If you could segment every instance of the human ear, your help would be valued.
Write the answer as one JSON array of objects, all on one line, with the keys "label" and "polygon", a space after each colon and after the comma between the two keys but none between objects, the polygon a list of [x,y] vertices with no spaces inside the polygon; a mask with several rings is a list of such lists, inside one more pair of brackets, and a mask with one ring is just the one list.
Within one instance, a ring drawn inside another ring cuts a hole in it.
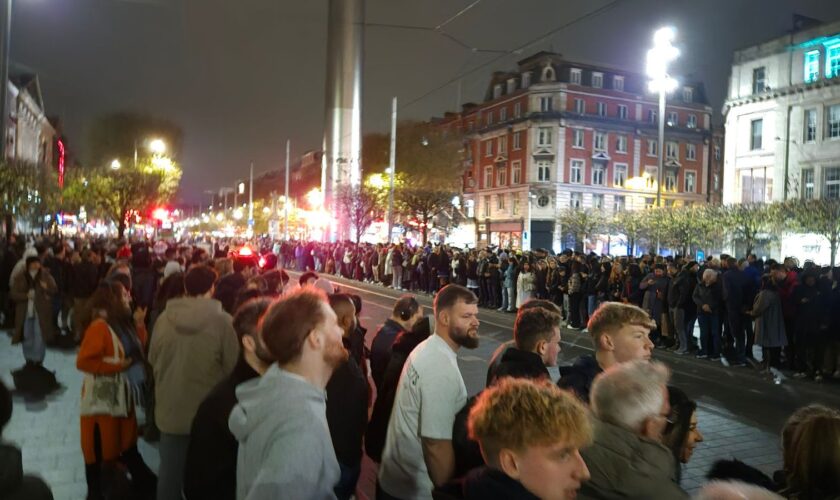
[{"label": "human ear", "polygon": [[502,449],[499,453],[498,457],[500,469],[508,476],[513,479],[518,480],[520,476],[519,468],[517,462],[517,457],[513,451],[506,449]]},{"label": "human ear", "polygon": [[256,352],[256,340],[250,335],[244,335],[242,338],[242,342],[243,348],[247,351],[252,352]]}]

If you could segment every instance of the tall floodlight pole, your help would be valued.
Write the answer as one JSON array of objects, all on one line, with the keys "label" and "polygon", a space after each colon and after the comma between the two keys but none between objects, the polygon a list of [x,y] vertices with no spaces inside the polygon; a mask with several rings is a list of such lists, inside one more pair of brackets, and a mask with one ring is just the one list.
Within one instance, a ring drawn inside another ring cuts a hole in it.
[{"label": "tall floodlight pole", "polygon": [[9,74],[10,40],[12,8],[12,0],[0,0],[0,29],[3,29],[0,33],[0,82],[2,82],[2,98],[0,98],[0,160],[5,160],[6,156],[6,130],[9,110],[7,108],[7,101],[6,97],[8,90],[7,85]]},{"label": "tall floodlight pole", "polygon": [[391,129],[390,145],[389,180],[388,220],[387,242],[391,244],[394,224],[394,201],[395,179],[396,157],[397,106],[397,97],[393,97],[392,104]]},{"label": "tall floodlight pole", "polygon": [[322,190],[325,209],[334,216],[328,233],[331,240],[349,239],[350,229],[347,214],[338,214],[335,199],[339,186],[359,186],[361,179],[360,162],[361,150],[362,68],[364,36],[364,0],[328,0],[328,21],[325,118],[322,165]]},{"label": "tall floodlight pole", "polygon": [[290,158],[290,140],[287,139],[286,144],[285,178],[284,199],[284,241],[288,241],[288,215],[289,193],[289,180]]},{"label": "tall floodlight pole", "polygon": [[662,207],[662,189],[664,174],[665,141],[664,136],[666,104],[666,94],[672,92],[679,83],[668,74],[668,65],[679,56],[679,50],[672,45],[675,35],[675,29],[668,27],[664,27],[657,30],[654,34],[654,47],[647,52],[647,74],[650,78],[649,89],[653,92],[658,92],[659,100],[658,160],[656,206]]}]

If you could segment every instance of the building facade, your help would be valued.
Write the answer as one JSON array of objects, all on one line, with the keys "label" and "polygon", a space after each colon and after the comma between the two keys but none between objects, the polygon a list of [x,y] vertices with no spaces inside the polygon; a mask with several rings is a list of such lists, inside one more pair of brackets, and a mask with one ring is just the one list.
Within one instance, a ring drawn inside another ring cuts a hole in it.
[{"label": "building facade", "polygon": [[[466,137],[466,168],[464,178],[464,201],[467,215],[475,219],[478,246],[492,245],[561,250],[567,241],[556,221],[560,211],[569,208],[598,210],[608,213],[654,206],[656,194],[658,147],[658,96],[648,93],[646,77],[620,69],[568,61],[558,54],[541,52],[519,62],[516,71],[494,73],[482,104],[465,104],[460,113],[447,115],[443,121],[458,128]],[[683,84],[667,101],[664,182],[662,193],[665,207],[715,201],[714,193],[720,191],[720,134],[716,145],[711,124],[711,113],[702,84]]]},{"label": "building facade", "polygon": [[725,204],[781,201],[792,198],[840,198],[840,21],[807,27],[761,44],[734,52],[728,97],[724,106],[726,126],[723,200]]},{"label": "building facade", "polygon": [[54,151],[57,135],[45,112],[43,100],[37,75],[27,74],[12,75],[7,85],[7,108],[9,112],[6,133],[6,159],[22,161],[35,165],[50,166],[54,163]]}]

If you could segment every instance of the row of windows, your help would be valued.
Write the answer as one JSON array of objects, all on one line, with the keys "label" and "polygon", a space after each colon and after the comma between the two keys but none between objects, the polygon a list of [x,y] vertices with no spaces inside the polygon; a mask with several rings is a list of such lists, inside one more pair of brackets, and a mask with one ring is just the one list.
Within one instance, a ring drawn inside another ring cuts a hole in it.
[{"label": "row of windows", "polygon": [[[506,207],[509,206],[511,215],[515,216],[520,214],[520,196],[516,193],[509,194],[501,194],[495,195],[496,204],[495,202],[496,211],[506,211]],[[621,212],[626,210],[626,197],[622,195],[617,195],[613,197],[613,206],[612,208],[614,212]],[[583,200],[583,193],[573,191],[570,195],[570,207],[577,209],[582,208]],[[605,198],[603,194],[592,194],[592,209],[603,210]],[[483,201],[483,217],[491,217],[491,211],[493,196],[486,195]],[[538,203],[541,208],[549,205],[550,201],[547,197],[542,197]]]},{"label": "row of windows", "polygon": [[[616,106],[614,115],[610,115],[607,103],[599,100],[595,105],[595,115],[601,117],[613,117],[622,120],[629,120],[628,105],[620,104]],[[484,123],[487,128],[495,123],[503,123],[508,121],[508,107],[504,106],[497,109],[488,110],[484,112]],[[552,96],[539,96],[539,111],[545,113],[554,111],[554,100]],[[580,115],[586,115],[589,111],[585,100],[581,98],[574,98],[574,112]],[[666,125],[670,127],[680,127],[679,114],[675,111],[669,111],[666,118]],[[696,114],[688,114],[683,125],[687,128],[698,129],[698,119]],[[522,102],[516,102],[513,106],[512,119],[522,118]],[[656,110],[652,109],[648,111],[647,121],[652,124],[657,124],[658,114]],[[469,133],[474,130],[474,122],[469,122],[467,126]],[[498,114],[498,122],[495,121]]]},{"label": "row of windows", "polygon": [[[825,65],[824,69],[826,78],[832,78],[840,75],[840,38],[835,38],[824,43],[825,51]],[[821,64],[820,66],[821,53],[820,49],[815,49],[804,53],[804,80],[806,83],[818,80],[820,77]]]},{"label": "row of windows", "polygon": [[[826,138],[831,139],[840,137],[840,104],[826,107],[825,134]],[[804,110],[804,142],[815,142],[819,136],[817,109],[813,108]]]},{"label": "row of windows", "polygon": [[[495,140],[492,139],[484,141],[484,151],[485,157],[493,157],[494,154],[503,155],[507,154],[508,136],[498,136]],[[512,134],[513,142],[512,146],[515,151],[521,149],[521,132],[516,132]],[[494,141],[497,144],[494,151]]]},{"label": "row of windows", "polygon": [[[586,100],[577,97],[574,101],[574,112],[580,115],[587,115],[587,109]],[[670,127],[676,127],[680,126],[679,115],[677,111],[671,111],[667,113],[666,121],[666,125]],[[600,117],[609,117],[607,105],[605,102],[599,101],[595,103],[596,105],[596,115]],[[622,120],[628,120],[628,107],[625,105],[618,105],[616,109],[615,117]],[[685,128],[697,129],[698,125],[697,115],[693,114],[689,114],[686,119]],[[658,124],[658,112],[653,109],[649,110],[647,119],[650,124]]]},{"label": "row of windows", "polygon": [[[820,196],[824,199],[840,199],[840,167],[832,167],[828,168],[824,168],[822,174],[823,179]],[[815,199],[815,172],[813,168],[807,168],[801,170],[801,195],[803,199]]]},{"label": "row of windows", "polygon": [[[593,161],[591,171],[590,184],[596,186],[606,186],[607,166],[606,162],[600,161]],[[579,159],[570,159],[569,183],[582,185],[585,168],[585,160]],[[626,187],[628,176],[628,165],[623,163],[613,163],[612,187]],[[538,182],[551,182],[553,162],[549,160],[540,160],[535,163]],[[683,191],[689,193],[695,193],[697,188],[697,173],[692,171],[685,171]],[[677,172],[669,169],[665,174],[663,181],[663,188],[667,191],[677,191]],[[495,169],[495,187],[502,187],[508,185],[508,171],[506,166],[501,166]],[[521,185],[522,177],[521,162],[517,161],[511,163],[511,185]],[[484,172],[483,187],[488,188],[493,187],[494,175],[494,166],[486,166]],[[646,187],[651,188],[655,187],[657,167],[646,167]]]},{"label": "row of windows", "polygon": [[[583,202],[583,193],[577,192],[572,192],[570,195],[570,208],[577,209],[582,208]],[[613,196],[613,212],[621,212],[626,210],[626,196]],[[600,194],[592,194],[592,208],[598,210],[604,210],[604,195]]]}]

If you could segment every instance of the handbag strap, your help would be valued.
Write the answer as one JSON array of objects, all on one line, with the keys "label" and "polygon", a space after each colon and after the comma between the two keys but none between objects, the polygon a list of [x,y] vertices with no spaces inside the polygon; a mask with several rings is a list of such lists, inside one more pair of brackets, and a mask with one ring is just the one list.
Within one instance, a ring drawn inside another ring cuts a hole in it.
[{"label": "handbag strap", "polygon": [[108,328],[110,332],[113,345],[114,345],[114,356],[104,358],[104,361],[113,364],[120,364],[124,356],[124,349],[121,342],[112,327],[108,324]]}]

